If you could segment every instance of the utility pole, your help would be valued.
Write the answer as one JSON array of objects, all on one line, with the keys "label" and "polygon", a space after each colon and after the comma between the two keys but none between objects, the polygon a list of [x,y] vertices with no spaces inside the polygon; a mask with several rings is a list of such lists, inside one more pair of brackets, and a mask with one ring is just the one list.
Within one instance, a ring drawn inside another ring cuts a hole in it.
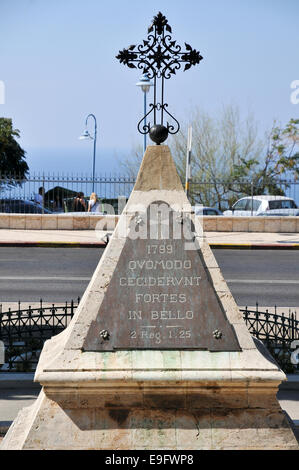
[{"label": "utility pole", "polygon": [[192,136],[192,126],[189,126],[188,129],[187,147],[186,166],[186,174],[185,191],[188,199],[189,199],[190,191],[191,171],[191,156]]}]

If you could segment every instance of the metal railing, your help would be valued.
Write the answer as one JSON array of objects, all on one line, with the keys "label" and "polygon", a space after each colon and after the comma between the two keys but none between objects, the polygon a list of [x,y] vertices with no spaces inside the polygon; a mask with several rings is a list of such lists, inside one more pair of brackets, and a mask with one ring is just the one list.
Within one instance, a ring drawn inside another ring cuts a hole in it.
[{"label": "metal railing", "polygon": [[[73,205],[74,199],[79,192],[83,193],[85,200],[89,199],[94,183],[94,190],[103,203],[107,203],[117,207],[117,199],[121,196],[128,199],[135,183],[135,178],[122,175],[104,175],[93,178],[88,175],[80,174],[30,174],[25,179],[15,174],[0,174],[0,212],[12,212],[19,213],[48,211],[55,212],[69,212],[74,210]],[[237,182],[218,179],[214,180],[201,180],[194,178],[190,182],[190,201],[192,205],[197,203],[212,207],[216,207],[221,210],[227,209],[233,202],[244,196],[251,196],[264,193],[254,181],[240,178]],[[287,179],[277,178],[276,183],[281,193],[295,200],[299,206],[299,182],[295,179]],[[43,202],[42,207],[31,205],[39,200],[39,193],[42,194]],[[31,202],[25,208],[22,201]],[[186,185],[184,179],[182,179],[182,186]]]},{"label": "metal railing", "polygon": [[256,195],[268,195],[266,194],[277,195],[278,200],[282,196],[286,196],[294,200],[299,208],[299,182],[295,179],[275,178],[275,185],[272,179],[267,187],[277,187],[269,192],[269,191],[253,180],[242,178],[233,181],[217,179],[213,180],[200,180],[193,178],[190,183],[190,195],[189,200],[193,205],[197,203],[203,205],[217,208],[221,210],[225,210],[232,206],[237,200],[243,197],[252,197]]},{"label": "metal railing", "polygon": [[247,307],[242,311],[245,322],[248,329],[253,336],[261,340],[265,345],[271,354],[283,370],[290,373],[299,370],[299,356],[298,359],[297,365],[292,363],[291,356],[293,352],[292,346],[297,340],[299,345],[299,321],[296,312],[292,312],[290,308],[288,314],[277,314],[277,308],[274,306],[274,313],[272,313],[267,309],[263,312],[259,311],[257,303],[255,310],[248,310]]},{"label": "metal railing", "polygon": [[[0,313],[0,339],[5,344],[5,364],[0,368],[0,372],[17,371],[28,371],[35,370],[44,341],[61,332],[67,327],[75,312],[80,300],[79,297],[76,302],[72,301],[61,305],[55,305],[45,306],[41,300],[39,306],[35,308],[22,309],[19,301],[18,309]],[[256,310],[242,309],[243,317],[250,333],[263,342],[283,370],[288,373],[299,370],[298,363],[293,365],[291,361],[292,343],[299,340],[299,321],[294,311],[287,314],[277,314],[276,307],[273,314],[268,311],[259,311],[257,303]]]},{"label": "metal railing", "polygon": [[21,308],[20,301],[16,310],[9,309],[7,312],[0,312],[0,340],[4,343],[5,351],[5,362],[0,371],[30,371],[35,369],[44,343],[48,339],[64,330],[68,325],[74,314],[80,300],[78,297],[77,302],[71,301],[61,305],[55,305],[45,306],[41,299],[38,307],[34,308],[30,306],[26,309]]},{"label": "metal railing", "polygon": [[117,213],[119,196],[128,199],[135,183],[135,180],[129,177],[112,175],[98,176],[94,178],[86,175],[50,175],[40,174],[28,175],[26,179],[11,174],[7,175],[0,174],[0,212],[13,213],[27,213],[70,212],[74,211],[74,199],[80,192],[87,205],[94,183],[94,191],[102,202],[108,204],[112,205]]}]

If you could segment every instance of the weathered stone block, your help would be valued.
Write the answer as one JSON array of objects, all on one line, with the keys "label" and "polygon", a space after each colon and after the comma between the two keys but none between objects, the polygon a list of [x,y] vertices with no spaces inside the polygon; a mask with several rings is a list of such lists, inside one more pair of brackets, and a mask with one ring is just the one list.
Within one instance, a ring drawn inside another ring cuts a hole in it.
[{"label": "weathered stone block", "polygon": [[189,450],[194,449],[203,450],[207,450],[211,449],[212,440],[211,417],[210,409],[201,408],[190,411],[178,410],[176,414],[176,428],[177,436],[176,449],[180,449]]},{"label": "weathered stone block", "polygon": [[95,414],[95,449],[112,449],[117,450],[132,449],[133,443],[133,437],[132,432],[130,429],[131,413],[130,409],[115,409],[106,410],[96,409]]},{"label": "weathered stone block", "polygon": [[198,370],[215,370],[230,369],[230,353],[225,351],[221,352],[197,351],[181,351],[181,359],[182,369],[185,370],[191,369]]},{"label": "weathered stone block", "polygon": [[41,218],[41,228],[45,230],[56,230],[58,226],[57,217],[57,215],[48,214],[44,214]]},{"label": "weathered stone block", "polygon": [[232,292],[217,292],[217,296],[218,295],[223,307],[227,317],[231,324],[235,324],[239,323],[242,324],[244,323],[243,316],[238,307],[231,293]]},{"label": "weathered stone block", "polygon": [[[289,447],[296,446],[295,438],[287,443],[285,439],[285,430],[289,427],[282,412],[262,410],[258,409],[247,410],[229,409],[225,410],[213,409],[211,413],[212,439],[212,448],[217,450],[226,449],[262,449],[281,449]],[[276,439],[271,440],[271,436],[276,436]],[[269,433],[264,433],[266,428]]]},{"label": "weathered stone block", "polygon": [[251,217],[250,219],[249,217],[248,227],[248,231],[251,232],[263,232],[264,230],[264,223],[265,217]]},{"label": "weathered stone block", "polygon": [[265,217],[264,224],[264,231],[267,232],[272,232],[276,233],[281,231],[281,219],[280,217],[276,217],[268,216],[270,217]]},{"label": "weathered stone block", "polygon": [[212,232],[217,231],[217,220],[215,216],[204,216],[203,219],[203,227],[205,232]]},{"label": "weathered stone block", "polygon": [[73,216],[69,215],[70,216],[59,215],[61,214],[57,215],[57,227],[58,229],[73,230]]},{"label": "weathered stone block", "polygon": [[229,232],[233,231],[233,219],[232,217],[228,217],[224,216],[222,217],[218,217],[217,220],[217,231],[225,231]]},{"label": "weathered stone block", "polygon": [[143,392],[144,400],[144,408],[157,408],[165,410],[170,409],[174,410],[181,409],[186,409],[186,391],[184,390],[173,391],[168,387],[157,387],[147,388],[145,387]]},{"label": "weathered stone block", "polygon": [[234,217],[232,218],[233,222],[233,226],[232,228],[234,232],[248,232],[249,230],[249,224],[250,218],[248,217]]},{"label": "weathered stone block", "polygon": [[73,217],[73,230],[85,230],[90,228],[89,221],[90,223],[90,218],[87,214],[86,216],[84,216],[78,217],[80,216]]},{"label": "weathered stone block", "polygon": [[39,214],[26,214],[25,219],[25,229],[28,230],[41,230],[42,226],[42,224],[41,220],[42,216]]},{"label": "weathered stone block", "polygon": [[132,413],[130,425],[132,430],[133,442],[133,448],[138,447],[144,449],[149,449],[162,448],[166,447],[175,449],[176,445],[176,436],[175,413],[158,410],[150,410],[145,413],[142,409],[141,411],[135,411]]},{"label": "weathered stone block", "polygon": [[280,407],[273,389],[265,387],[255,387],[257,386],[250,387],[249,385],[248,390],[248,408],[275,409],[280,409]]},{"label": "weathered stone block", "polygon": [[[98,215],[94,215],[94,214],[89,217],[89,229],[95,229],[100,222],[106,216]],[[98,230],[102,229],[99,226]],[[104,222],[103,225],[104,226],[105,226]]]},{"label": "weathered stone block", "polygon": [[248,407],[248,401],[247,388],[243,386],[238,388],[236,387],[227,387],[227,388],[219,386],[212,386],[208,388],[203,387],[195,391],[191,389],[187,389],[187,407],[191,409],[214,408],[228,408],[232,409],[237,408],[241,408],[243,409]]},{"label": "weathered stone block", "polygon": [[22,214],[14,214],[9,217],[9,224],[10,222],[9,228],[12,229],[25,229],[25,222],[26,216]]},{"label": "weathered stone block", "polygon": [[3,228],[8,229],[10,226],[10,216],[9,214],[5,214],[1,213],[0,216],[0,228]]},{"label": "weathered stone block", "polygon": [[293,217],[287,216],[285,217],[281,217],[280,224],[280,228],[281,232],[293,233],[297,231],[297,217]]}]

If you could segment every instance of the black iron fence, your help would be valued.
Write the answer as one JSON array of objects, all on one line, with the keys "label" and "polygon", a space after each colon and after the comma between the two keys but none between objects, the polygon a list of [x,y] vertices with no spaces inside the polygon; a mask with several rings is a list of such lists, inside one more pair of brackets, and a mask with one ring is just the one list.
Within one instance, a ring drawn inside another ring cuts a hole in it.
[{"label": "black iron fence", "polygon": [[22,309],[19,301],[17,309],[0,313],[0,340],[4,343],[5,357],[5,363],[0,370],[5,372],[10,371],[30,371],[35,369],[44,343],[48,339],[64,330],[68,325],[74,314],[80,300],[79,298],[75,303],[73,300],[62,305],[51,305],[45,306],[41,299],[38,307],[32,308]]},{"label": "black iron fence", "polygon": [[[0,368],[0,372],[17,371],[30,371],[35,369],[44,343],[48,339],[64,330],[68,325],[74,314],[80,300],[67,302],[63,305],[51,305],[45,306],[41,299],[39,307],[22,309],[20,302],[17,309],[0,313],[0,340],[4,343],[5,351],[5,362]],[[299,352],[294,361],[295,346],[299,350],[299,322],[295,312],[278,314],[275,308],[273,313],[258,310],[258,304],[255,310],[250,310],[246,308],[241,311],[250,333],[262,341],[283,370],[288,373],[298,371]]]},{"label": "black iron fence", "polygon": [[281,178],[277,178],[274,180],[270,180],[265,187],[255,180],[244,178],[240,178],[234,181],[217,179],[211,180],[200,180],[193,178],[190,184],[190,190],[189,201],[194,205],[198,203],[206,206],[215,207],[223,211],[229,208],[239,199],[243,197],[252,197],[256,195],[265,195],[269,194],[279,196],[286,196],[294,200],[298,208],[299,206],[299,181],[295,178],[291,179]]},{"label": "black iron fence", "polygon": [[[244,320],[251,334],[262,341],[284,371],[290,373],[299,370],[299,321],[295,312],[289,310],[288,314],[277,314],[277,310],[275,306],[273,314],[267,309],[263,312],[259,311],[257,303],[255,310],[242,310]],[[298,349],[298,358],[294,357],[296,349]]]},{"label": "black iron fence", "polygon": [[[109,204],[114,207],[115,213],[119,213],[118,208],[118,197],[128,198],[135,184],[135,178],[121,175],[104,175],[93,178],[86,175],[64,175],[36,174],[28,175],[26,179],[20,177],[16,174],[0,174],[0,212],[27,213],[69,212],[74,210],[74,200],[78,193],[82,193],[87,205],[93,186],[95,192],[103,204]],[[189,197],[191,204],[201,204],[206,206],[215,207],[221,210],[227,209],[238,199],[245,196],[252,196],[256,194],[261,194],[265,191],[254,181],[240,178],[237,182],[217,179],[203,180],[193,178],[190,183]],[[299,182],[295,179],[287,179],[277,178],[275,182],[276,194],[285,195],[293,199],[299,206]],[[183,187],[186,182],[182,179]]]},{"label": "black iron fence", "polygon": [[[6,175],[0,174],[0,212],[11,213],[49,213],[72,212],[77,210],[75,206],[75,199],[79,193],[84,200],[86,209],[80,205],[81,210],[85,211],[88,206],[88,201],[92,192],[96,193],[101,203],[112,205],[116,214],[118,213],[118,199],[123,198],[127,199],[132,191],[135,181],[136,180],[125,176],[99,176],[94,178],[84,175],[52,175],[38,174],[30,175],[25,179],[12,174]],[[92,190],[94,183],[94,192]],[[99,209],[101,212],[101,205]]]}]

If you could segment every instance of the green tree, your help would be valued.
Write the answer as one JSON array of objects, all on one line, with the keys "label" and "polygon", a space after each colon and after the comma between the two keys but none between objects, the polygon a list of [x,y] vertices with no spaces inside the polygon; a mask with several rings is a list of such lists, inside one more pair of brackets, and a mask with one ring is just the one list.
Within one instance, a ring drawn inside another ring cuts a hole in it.
[{"label": "green tree", "polygon": [[261,159],[249,159],[241,158],[239,163],[234,165],[231,178],[233,183],[230,188],[233,191],[238,191],[238,181],[246,179],[247,183],[242,188],[245,193],[255,195],[268,193],[274,195],[285,195],[283,188],[289,187],[288,179],[292,177],[296,179],[299,173],[299,119],[290,119],[290,121],[283,127],[274,123],[273,127],[267,137],[267,144]]},{"label": "green tree", "polygon": [[7,184],[21,184],[21,180],[26,178],[29,168],[27,163],[25,160],[25,152],[15,139],[20,137],[20,131],[13,128],[12,119],[2,117],[0,120],[0,170],[1,178],[4,178]]},{"label": "green tree", "polygon": [[[216,206],[222,210],[230,206],[238,199],[246,195],[260,195],[265,194],[284,195],[288,185],[287,180],[299,175],[299,119],[292,119],[284,126],[274,124],[271,130],[263,136],[259,135],[258,124],[253,115],[249,113],[243,120],[237,106],[228,105],[223,107],[216,117],[198,108],[194,108],[191,112],[188,124],[192,126],[192,181],[190,193],[190,202],[194,204],[199,203],[209,206]],[[175,161],[177,169],[183,183],[185,179],[187,136],[187,124],[182,122],[180,132],[169,139],[171,151]],[[129,157],[122,160],[121,165],[128,177],[136,177],[142,157],[141,148],[136,148]]]},{"label": "green tree", "polygon": [[[191,114],[189,123],[192,127],[192,182],[190,194],[191,203],[200,203],[204,205],[215,206],[223,209],[230,204],[232,180],[236,165],[239,165],[241,161],[258,161],[263,149],[263,142],[258,135],[258,126],[252,114],[248,114],[245,119],[241,119],[240,112],[236,106],[227,105],[214,117],[208,113],[197,108]],[[184,130],[188,127],[183,124],[179,133],[174,136],[171,148],[182,182],[185,177],[187,136]]]}]

